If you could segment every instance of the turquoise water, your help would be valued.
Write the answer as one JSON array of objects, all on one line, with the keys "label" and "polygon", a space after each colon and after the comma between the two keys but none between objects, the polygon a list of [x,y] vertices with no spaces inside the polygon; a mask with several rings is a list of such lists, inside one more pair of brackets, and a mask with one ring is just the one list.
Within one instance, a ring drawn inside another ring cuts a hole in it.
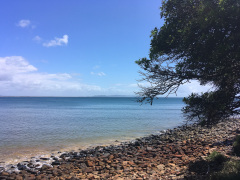
[{"label": "turquoise water", "polygon": [[145,104],[141,105],[137,103],[135,98],[125,97],[82,97],[78,98],[74,97],[0,97],[0,161],[5,161],[9,159],[19,158],[23,155],[27,157],[40,153],[67,149],[82,148],[93,145],[105,144],[112,143],[116,140],[121,141],[129,140],[151,134],[155,134],[162,130],[175,127],[182,124],[183,120],[181,112],[183,105],[182,98],[162,98],[155,100],[152,106]]}]

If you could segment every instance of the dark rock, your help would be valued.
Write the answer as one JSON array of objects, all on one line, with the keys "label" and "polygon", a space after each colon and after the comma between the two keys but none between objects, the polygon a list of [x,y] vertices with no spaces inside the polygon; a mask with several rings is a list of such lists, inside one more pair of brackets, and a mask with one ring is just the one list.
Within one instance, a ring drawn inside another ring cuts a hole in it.
[{"label": "dark rock", "polygon": [[5,168],[0,166],[0,172],[4,171],[5,169]]},{"label": "dark rock", "polygon": [[53,160],[52,165],[60,165],[62,163],[58,161],[54,161]]},{"label": "dark rock", "polygon": [[18,170],[26,170],[27,168],[27,166],[23,164],[19,163],[17,165]]},{"label": "dark rock", "polygon": [[134,144],[134,146],[140,146],[141,145],[139,141],[136,141]]},{"label": "dark rock", "polygon": [[46,170],[50,168],[52,167],[46,164],[43,164],[41,170]]},{"label": "dark rock", "polygon": [[65,153],[64,152],[61,156],[60,154],[60,158],[69,157],[69,154]]}]

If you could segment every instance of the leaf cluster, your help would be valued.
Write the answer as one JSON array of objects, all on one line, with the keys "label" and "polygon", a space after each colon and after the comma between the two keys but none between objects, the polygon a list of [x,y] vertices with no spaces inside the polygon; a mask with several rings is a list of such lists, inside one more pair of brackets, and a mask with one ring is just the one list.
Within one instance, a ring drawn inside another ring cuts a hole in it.
[{"label": "leaf cluster", "polygon": [[239,113],[240,99],[240,22],[240,1],[235,0],[164,0],[161,9],[161,17],[165,22],[161,28],[155,28],[151,33],[151,45],[149,58],[143,58],[135,62],[145,71],[140,73],[144,77],[140,80],[150,82],[150,87],[141,87],[143,90],[137,93],[141,98],[139,101],[147,100],[151,103],[156,96],[167,94],[176,93],[180,85],[193,80],[199,81],[202,85],[207,84],[211,84],[215,90],[201,95],[192,94],[188,98],[184,100],[187,106],[183,111],[188,114],[189,120],[194,119],[203,120],[207,122],[216,122],[219,117],[224,117]]}]

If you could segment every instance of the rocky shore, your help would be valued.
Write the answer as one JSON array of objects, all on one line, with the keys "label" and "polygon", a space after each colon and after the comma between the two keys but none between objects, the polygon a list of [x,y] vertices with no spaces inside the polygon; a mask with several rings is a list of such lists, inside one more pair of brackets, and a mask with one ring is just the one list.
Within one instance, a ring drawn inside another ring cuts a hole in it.
[{"label": "rocky shore", "polygon": [[100,146],[90,149],[82,150],[78,152],[71,152],[59,153],[59,156],[53,156],[48,158],[44,157],[37,159],[33,159],[19,163],[16,165],[10,165],[8,168],[0,167],[0,179],[15,179],[19,180],[26,179],[52,179],[56,180],[61,179],[143,179],[190,179],[199,176],[203,177],[207,175],[210,170],[206,165],[198,163],[205,159],[208,154],[215,150],[220,152],[228,156],[232,156],[232,145],[234,137],[240,133],[240,120],[232,119],[225,122],[222,122],[210,128],[202,127],[197,125],[183,126],[169,130],[160,135],[153,135],[146,137],[137,139],[131,142],[121,143],[121,145],[109,146],[104,147]]}]

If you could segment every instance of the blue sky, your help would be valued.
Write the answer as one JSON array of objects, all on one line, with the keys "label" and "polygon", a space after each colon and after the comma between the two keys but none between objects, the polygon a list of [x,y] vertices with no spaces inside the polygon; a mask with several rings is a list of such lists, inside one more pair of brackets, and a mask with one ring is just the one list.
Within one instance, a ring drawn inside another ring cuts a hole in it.
[{"label": "blue sky", "polygon": [[[150,32],[155,27],[159,27],[164,23],[160,18],[160,12],[161,0],[65,0],[38,1],[34,0],[13,0],[11,1],[0,1],[0,27],[0,95],[23,96],[82,96],[105,95],[134,95],[134,91],[138,91],[137,79],[140,79],[138,72],[140,70],[134,61],[140,58],[148,56],[150,44]],[[197,82],[193,82],[180,88],[177,96],[185,96],[191,92],[196,92],[203,91],[207,88],[199,86]]]}]

